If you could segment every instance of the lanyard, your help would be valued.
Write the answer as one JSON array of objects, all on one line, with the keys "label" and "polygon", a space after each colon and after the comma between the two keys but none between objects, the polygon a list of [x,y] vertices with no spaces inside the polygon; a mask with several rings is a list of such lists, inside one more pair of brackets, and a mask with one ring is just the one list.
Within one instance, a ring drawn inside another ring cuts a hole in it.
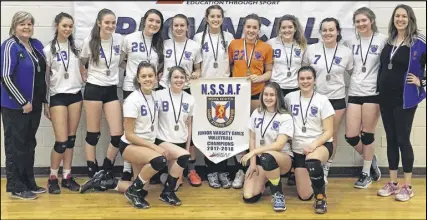
[{"label": "lanyard", "polygon": [[104,55],[103,58],[104,56],[105,63],[107,67],[107,69],[106,73],[108,77],[110,74],[110,67],[112,60],[112,56],[113,52],[112,54],[113,42],[113,35],[111,38],[110,56],[110,60],[109,62],[111,63],[108,63],[106,58],[104,50],[102,46],[102,44],[100,41],[100,47]]},{"label": "lanyard", "polygon": [[284,48],[284,50],[286,57],[286,62],[288,71],[287,73],[287,77],[289,72],[291,76],[291,71],[290,71],[292,64],[292,56],[293,52],[294,44],[292,44],[290,55],[290,59],[288,59],[288,55],[286,49],[286,47],[283,41],[282,40],[281,38],[281,42]]},{"label": "lanyard", "polygon": [[269,126],[277,114],[277,113],[276,111],[274,115],[264,130],[264,133],[263,130],[263,125],[265,117],[266,111],[264,111],[263,118],[260,128],[260,132],[261,136],[260,145],[264,145],[265,143],[264,137],[267,130]]},{"label": "lanyard", "polygon": [[[140,91],[143,97],[144,98],[148,108],[150,114],[151,122],[151,131],[154,131],[154,123],[156,115],[156,111],[154,109],[154,117],[152,114],[151,109],[147,100],[144,94],[141,89],[140,87]],[[152,100],[154,100],[152,92],[151,94]]]},{"label": "lanyard", "polygon": [[211,44],[214,57],[214,66],[212,67],[217,68],[218,66],[217,60],[218,58],[218,53],[219,41],[220,41],[219,37],[220,33],[219,34],[217,37],[217,45],[216,50],[214,50],[214,46],[212,40],[211,35],[212,34],[208,33],[209,39]]},{"label": "lanyard", "polygon": [[247,56],[246,40],[244,37],[244,55],[247,67],[247,75],[251,75],[250,68],[252,60],[253,54],[255,50],[256,45],[258,41],[258,39],[255,41],[254,46],[251,51],[249,60]]},{"label": "lanyard", "polygon": [[306,125],[305,127],[307,120],[307,118],[308,110],[310,106],[312,100],[315,93],[315,91],[313,91],[313,93],[307,107],[306,111],[305,118],[303,118],[303,114],[301,100],[301,91],[300,94],[299,101],[300,107],[299,105],[302,119],[303,126],[302,128],[302,132],[305,133],[306,131]]},{"label": "lanyard", "polygon": [[64,78],[67,79],[69,78],[68,67],[69,69],[70,59],[70,43],[71,42],[67,41],[68,45],[67,62],[67,65],[65,65],[65,63],[63,59],[63,57],[61,53],[61,50],[59,42],[57,40],[57,44],[59,51],[59,55],[63,64],[65,71]]},{"label": "lanyard", "polygon": [[363,59],[363,55],[362,54],[363,52],[362,47],[361,36],[359,37],[360,43],[360,53],[361,51],[360,55],[362,62],[363,65],[362,70],[363,73],[367,71],[366,70],[365,64],[366,64],[369,51],[372,44],[372,43],[374,36],[374,32],[371,37],[371,39],[368,47],[367,50],[365,57],[365,59]]},{"label": "lanyard", "polygon": [[39,59],[38,59],[37,55],[34,50],[33,47],[29,41],[29,43],[31,50],[32,51],[28,50],[28,49],[22,41],[18,38],[22,45],[23,43],[24,47],[26,50],[34,60],[35,61],[37,66],[36,65],[37,72],[40,72],[41,71],[39,63]]},{"label": "lanyard", "polygon": [[174,55],[175,60],[175,64],[176,66],[180,66],[181,64],[182,59],[187,45],[188,39],[186,38],[185,44],[182,52],[181,57],[179,61],[179,63],[177,63],[176,51],[175,40],[173,39]]},{"label": "lanyard", "polygon": [[170,88],[169,90],[169,94],[171,102],[171,104],[173,108],[174,115],[174,119],[176,124],[174,128],[175,131],[178,131],[179,125],[178,127],[178,122],[181,114],[181,110],[183,98],[183,92],[181,92],[181,98],[179,110],[178,117],[176,117],[176,113],[172,97]]},{"label": "lanyard", "polygon": [[153,40],[151,41],[150,50],[148,50],[144,34],[142,34],[144,46],[145,46],[146,53],[148,62],[150,63],[151,55],[153,44]]}]

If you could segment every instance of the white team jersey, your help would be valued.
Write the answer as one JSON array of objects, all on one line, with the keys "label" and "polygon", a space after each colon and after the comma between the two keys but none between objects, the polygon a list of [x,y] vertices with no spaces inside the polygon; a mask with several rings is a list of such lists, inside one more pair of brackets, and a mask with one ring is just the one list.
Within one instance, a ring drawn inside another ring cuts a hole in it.
[{"label": "white team jersey", "polygon": [[[330,102],[326,96],[317,92],[316,91],[310,103],[311,98],[307,98],[301,97],[301,103],[302,105],[300,109],[300,91],[295,91],[290,93],[285,96],[285,102],[287,107],[291,113],[294,121],[294,137],[292,141],[292,151],[303,155],[303,150],[306,144],[309,144],[318,138],[323,134],[323,126],[322,121],[330,116],[336,114]],[[306,129],[306,133],[302,131],[303,126],[303,122],[302,115],[306,121],[305,125]],[[332,142],[334,138],[330,138],[327,142]],[[306,111],[307,113],[307,119],[306,116]]]},{"label": "white team jersey", "polygon": [[[165,55],[164,64],[164,69],[162,78],[159,84],[165,88],[169,87],[168,79],[169,69],[174,66],[176,66],[176,60],[178,65],[184,68],[186,72],[188,81],[185,84],[184,89],[190,88],[190,76],[193,71],[193,65],[201,62],[202,60],[200,48],[200,45],[194,41],[190,39],[186,40],[188,41],[185,50],[183,54],[183,52],[186,41],[182,42],[175,42],[175,48],[176,50],[174,54],[174,48],[173,39],[169,39],[164,41],[164,57]],[[182,55],[181,65],[180,63],[180,59]],[[174,55],[176,59],[175,61]]]},{"label": "white team jersey", "polygon": [[[271,144],[275,142],[277,138],[280,134],[284,134],[288,136],[288,140],[292,140],[294,132],[293,118],[288,114],[283,114],[279,113],[275,115],[275,113],[267,112],[267,110],[264,117],[264,112],[259,112],[257,107],[253,112],[250,119],[249,124],[249,129],[255,133],[256,137],[255,144],[256,148],[260,148],[260,141],[262,138],[262,133],[264,133],[263,140],[265,141],[265,145]],[[290,148],[290,144],[287,142],[283,147],[281,151],[288,154],[292,157],[292,153]]]},{"label": "white team jersey", "polygon": [[[56,50],[56,54],[54,56],[51,51],[51,42],[43,49],[46,56],[47,65],[51,68],[51,73],[49,85],[49,93],[51,97],[57,94],[62,93],[75,94],[81,90],[83,85],[83,82],[80,71],[80,63],[78,58],[69,47],[68,41],[64,43],[59,43],[61,50],[58,48],[58,44],[55,45]],[[67,71],[64,69],[67,68]],[[68,76],[68,78],[65,77]]]},{"label": "white team jersey", "polygon": [[[316,91],[326,96],[330,99],[340,99],[345,98],[345,73],[351,71],[353,67],[353,60],[352,51],[347,47],[342,44],[338,43],[336,55],[333,59],[334,52],[335,52],[335,48],[325,48],[327,59],[325,58],[323,50],[323,41],[315,44],[310,45],[305,53],[303,63],[312,66],[316,71]],[[327,75],[326,60],[329,69],[332,62],[332,58],[333,62],[329,75],[330,79],[331,80],[327,80]]]},{"label": "white team jersey", "polygon": [[[85,38],[83,42],[81,57],[84,58],[89,58],[88,75],[87,82],[97,85],[102,86],[106,86],[117,85],[119,82],[119,65],[122,43],[122,35],[115,33],[112,36],[112,39],[107,40],[101,40],[101,43],[103,50],[100,49],[100,55],[98,64],[95,64],[91,58],[91,53],[89,44],[90,40],[90,37]],[[110,74],[108,77],[105,71],[110,70]],[[106,59],[108,64],[110,68],[107,68]],[[112,40],[113,38],[113,47],[112,44]],[[111,57],[111,64],[110,61],[110,57]],[[101,52],[104,51],[104,53]],[[112,57],[110,55],[112,54]]]},{"label": "white team jersey", "polygon": [[[228,48],[231,42],[234,38],[232,34],[228,32],[223,32],[224,42],[221,34],[211,34],[212,45],[210,40],[208,31],[208,29],[204,39],[204,43],[202,46],[202,57],[203,61],[202,64],[201,78],[229,77],[230,73],[230,70],[228,54]],[[200,32],[194,36],[194,41],[201,45],[202,38],[203,32]],[[213,67],[215,59],[213,52],[216,52],[217,58],[218,67],[216,68]],[[218,44],[218,51],[217,48],[217,42]]]},{"label": "white team jersey", "polygon": [[[157,134],[157,138],[167,142],[174,143],[185,143],[189,134],[188,131],[188,127],[185,122],[193,115],[194,99],[191,95],[184,91],[182,91],[183,96],[182,103],[180,109],[181,94],[175,94],[171,91],[171,96],[170,98],[169,91],[171,89],[167,88],[166,89],[158,90],[157,93],[160,102],[159,105],[159,128]],[[174,129],[177,124],[179,126],[177,131]],[[171,98],[172,97],[173,104],[171,102]],[[176,124],[177,119],[178,123]]]},{"label": "white team jersey", "polygon": [[[350,83],[348,91],[348,96],[370,96],[377,95],[376,88],[378,71],[380,66],[380,58],[381,52],[385,45],[386,44],[387,36],[377,33],[373,37],[371,45],[370,44],[371,36],[366,38],[364,37],[361,38],[361,47],[360,44],[360,39],[355,35],[345,41],[344,44],[352,50],[353,54],[353,66],[354,64],[353,72],[351,76]],[[361,56],[366,60],[365,66],[366,70],[364,74],[362,71],[363,63]],[[367,59],[365,58],[367,53]]]},{"label": "white team jersey", "polygon": [[[157,68],[158,66],[158,55],[154,47],[152,49],[152,37],[144,36],[145,44],[142,35],[142,31],[138,31],[131,34],[127,35],[124,39],[122,47],[122,52],[127,55],[126,75],[124,78],[123,85],[122,89],[126,91],[134,91],[135,89],[133,82],[136,75],[138,66],[141,61],[148,61],[152,64]],[[148,58],[147,53],[149,54],[150,60]]]},{"label": "white team jersey", "polygon": [[[123,107],[123,112],[124,118],[135,118],[135,124],[134,133],[139,137],[147,140],[154,143],[156,135],[158,128],[158,117],[159,101],[156,92],[152,90],[152,95],[145,95],[146,101],[143,95],[140,90],[134,90],[128,97],[124,102]],[[126,138],[125,132],[121,139],[125,143],[131,144]],[[151,131],[152,120],[154,127],[154,131]]]},{"label": "white team jersey", "polygon": [[[297,72],[302,65],[302,59],[304,52],[294,40],[293,44],[286,44],[285,42],[283,46],[280,37],[276,37],[269,40],[268,43],[272,46],[273,50],[273,57],[274,59],[272,72],[272,76],[270,81],[278,83],[282,89],[293,89],[298,88]],[[289,64],[291,58],[291,64],[290,68],[291,76],[287,76],[288,69],[287,62],[287,55]],[[293,52],[291,50],[293,46]]]}]

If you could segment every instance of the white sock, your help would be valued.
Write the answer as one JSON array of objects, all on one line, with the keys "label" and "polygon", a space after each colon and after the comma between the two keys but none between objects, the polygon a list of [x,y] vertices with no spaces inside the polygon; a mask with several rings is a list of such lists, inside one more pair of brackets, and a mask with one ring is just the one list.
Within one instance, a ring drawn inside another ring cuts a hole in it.
[{"label": "white sock", "polygon": [[50,176],[52,176],[52,175],[58,178],[58,170],[60,169],[50,169]]},{"label": "white sock", "polygon": [[141,183],[146,184],[146,183],[148,181],[144,180],[143,179],[140,175],[139,173],[138,178],[143,182]]},{"label": "white sock", "polygon": [[71,175],[71,169],[63,169],[63,178],[66,179],[67,178],[70,173]]},{"label": "white sock", "polygon": [[124,161],[124,163],[123,172],[127,172],[131,173],[132,171],[132,167],[131,163],[130,163],[126,161]]},{"label": "white sock", "polygon": [[364,160],[363,167],[363,168],[362,172],[366,173],[369,177],[370,175],[370,170],[372,162],[370,159],[370,161]]},{"label": "white sock", "polygon": [[328,176],[329,170],[331,166],[333,161],[330,159],[324,164],[323,171],[324,169],[324,175],[327,176]]}]

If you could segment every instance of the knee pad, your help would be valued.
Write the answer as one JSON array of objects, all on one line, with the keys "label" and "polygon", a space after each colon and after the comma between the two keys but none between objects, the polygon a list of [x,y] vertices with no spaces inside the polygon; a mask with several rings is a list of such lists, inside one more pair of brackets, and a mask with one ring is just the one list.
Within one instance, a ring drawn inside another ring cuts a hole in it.
[{"label": "knee pad", "polygon": [[323,168],[320,160],[316,159],[308,159],[310,160],[306,160],[305,164],[308,171],[309,175],[312,180],[313,176],[315,178],[319,178],[317,177],[323,178],[324,176]]},{"label": "knee pad", "polygon": [[265,171],[271,171],[277,169],[279,167],[275,159],[271,154],[267,153],[262,153],[261,157],[260,158],[260,163],[262,167]]},{"label": "knee pad", "polygon": [[187,165],[188,161],[190,157],[190,155],[188,154],[180,156],[177,159],[177,163],[180,167],[185,168]]},{"label": "knee pad", "polygon": [[345,134],[345,139],[347,143],[351,145],[353,147],[357,146],[360,140],[360,137],[359,136],[351,137],[347,137]]},{"label": "knee pad", "polygon": [[312,192],[311,196],[306,199],[301,198],[299,194],[298,193],[298,198],[302,201],[308,201],[312,200],[312,199],[314,195]]},{"label": "knee pad", "polygon": [[243,197],[243,201],[246,203],[253,204],[251,203],[255,203],[260,200],[260,199],[262,195],[261,193],[258,194],[250,198],[247,198]]},{"label": "knee pad", "polygon": [[111,136],[111,140],[110,142],[115,148],[119,148],[119,146],[121,135],[116,135],[118,136]]},{"label": "knee pad", "polygon": [[60,154],[62,154],[66,151],[67,147],[67,142],[58,142],[56,141],[54,145],[54,151]]},{"label": "knee pad", "polygon": [[68,136],[67,147],[67,148],[71,149],[74,148],[75,145],[76,135],[72,135],[74,136]]},{"label": "knee pad", "polygon": [[369,133],[361,131],[361,140],[362,144],[367,145],[368,145],[373,143],[375,139],[374,137],[374,133]]},{"label": "knee pad", "polygon": [[97,144],[99,140],[101,133],[99,132],[87,132],[87,134],[85,140],[88,144],[94,146],[94,148]]},{"label": "knee pad", "polygon": [[154,170],[159,171],[163,170],[166,166],[167,168],[167,159],[163,156],[159,156],[157,157],[152,159],[150,162],[151,165]]}]

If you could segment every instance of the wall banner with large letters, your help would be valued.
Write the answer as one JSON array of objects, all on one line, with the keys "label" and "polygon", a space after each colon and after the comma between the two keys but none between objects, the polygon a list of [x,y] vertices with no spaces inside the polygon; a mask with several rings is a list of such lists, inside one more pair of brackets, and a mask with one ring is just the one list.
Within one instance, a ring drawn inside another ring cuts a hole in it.
[{"label": "wall banner with large letters", "polygon": [[195,146],[208,158],[215,163],[217,163],[229,158],[245,150],[249,149],[249,136],[248,121],[250,117],[250,101],[251,85],[250,81],[245,78],[231,78],[226,81],[218,78],[216,79],[201,79],[192,81],[191,88],[191,92],[195,99],[195,105],[193,113],[193,119],[192,136]]},{"label": "wall banner with large letters", "polygon": [[204,16],[206,8],[214,4],[220,5],[225,10],[225,18],[223,24],[224,30],[233,34],[236,39],[242,37],[244,17],[251,13],[255,13],[259,15],[262,21],[260,38],[264,41],[277,36],[276,29],[279,18],[286,14],[291,14],[297,16],[304,29],[305,35],[309,44],[317,43],[319,35],[319,25],[323,18],[330,17],[334,17],[338,19],[342,28],[342,35],[345,37],[355,33],[352,20],[353,12],[360,7],[364,6],[368,6],[368,2],[338,1],[312,1],[308,2],[304,1],[292,1],[288,2],[280,1],[149,1],[145,2],[133,1],[116,2],[88,1],[74,2],[74,14],[76,30],[76,38],[78,42],[82,41],[85,37],[89,36],[91,29],[95,23],[98,11],[104,8],[108,8],[114,12],[117,18],[117,25],[116,32],[125,35],[135,32],[140,29],[140,20],[148,9],[155,8],[162,12],[164,19],[163,35],[166,39],[170,37],[169,29],[170,25],[170,18],[177,14],[182,13],[188,17],[190,26],[189,31],[189,37],[193,38],[194,34],[202,31],[205,26]]}]

